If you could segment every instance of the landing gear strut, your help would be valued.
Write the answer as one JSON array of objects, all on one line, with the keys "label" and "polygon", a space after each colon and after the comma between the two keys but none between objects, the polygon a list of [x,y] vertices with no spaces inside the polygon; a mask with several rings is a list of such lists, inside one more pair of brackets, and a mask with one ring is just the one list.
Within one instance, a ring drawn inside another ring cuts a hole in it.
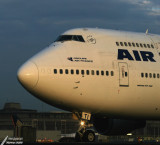
[{"label": "landing gear strut", "polygon": [[76,116],[81,120],[81,124],[77,132],[76,131],[75,140],[78,142],[94,142],[95,140],[95,133],[94,131],[90,129],[93,125],[90,123],[91,114],[88,115],[88,113],[85,113],[85,117],[88,119],[85,119],[83,113],[85,112],[82,112],[82,117],[79,116],[81,116],[79,112],[77,116],[77,113]]}]

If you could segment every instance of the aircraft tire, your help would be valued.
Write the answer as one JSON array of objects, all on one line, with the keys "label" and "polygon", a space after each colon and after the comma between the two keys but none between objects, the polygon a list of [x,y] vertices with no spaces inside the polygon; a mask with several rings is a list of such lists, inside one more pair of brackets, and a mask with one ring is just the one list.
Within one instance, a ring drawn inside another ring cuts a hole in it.
[{"label": "aircraft tire", "polygon": [[83,136],[82,140],[85,142],[94,142],[95,140],[95,135],[94,131],[90,130],[86,130]]}]

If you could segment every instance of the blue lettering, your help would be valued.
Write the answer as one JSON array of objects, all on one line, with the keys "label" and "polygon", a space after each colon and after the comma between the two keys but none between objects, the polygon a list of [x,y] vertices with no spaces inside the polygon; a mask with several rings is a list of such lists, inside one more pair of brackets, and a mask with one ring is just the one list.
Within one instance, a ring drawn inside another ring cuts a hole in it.
[{"label": "blue lettering", "polygon": [[135,60],[133,58],[128,51],[129,50],[122,49],[118,49],[118,59],[120,60],[124,60],[122,59],[127,58],[129,60]]},{"label": "blue lettering", "polygon": [[156,62],[153,57],[154,57],[154,54],[151,52],[144,51],[140,51],[141,55],[143,59],[143,61],[149,61],[150,60],[152,62]]},{"label": "blue lettering", "polygon": [[133,53],[135,57],[136,61],[141,61],[141,59],[138,52],[139,51],[133,50]]},{"label": "blue lettering", "polygon": [[[138,61],[142,61],[141,59],[142,56],[143,61],[146,61],[156,62],[154,58],[154,54],[152,52],[146,51],[140,51],[140,55],[139,52],[137,50],[133,50],[134,59],[128,50],[124,49],[118,49],[118,60],[128,59],[129,60],[133,60],[131,61],[135,60]],[[141,57],[140,56],[141,54]]]}]

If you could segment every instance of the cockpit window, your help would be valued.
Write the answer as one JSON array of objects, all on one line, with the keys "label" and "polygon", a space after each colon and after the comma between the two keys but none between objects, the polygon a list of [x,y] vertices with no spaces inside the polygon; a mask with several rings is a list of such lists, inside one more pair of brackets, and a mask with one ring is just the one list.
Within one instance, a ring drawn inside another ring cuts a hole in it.
[{"label": "cockpit window", "polygon": [[85,42],[82,36],[80,35],[63,35],[59,36],[55,42],[62,41],[62,42],[65,41],[76,41]]}]

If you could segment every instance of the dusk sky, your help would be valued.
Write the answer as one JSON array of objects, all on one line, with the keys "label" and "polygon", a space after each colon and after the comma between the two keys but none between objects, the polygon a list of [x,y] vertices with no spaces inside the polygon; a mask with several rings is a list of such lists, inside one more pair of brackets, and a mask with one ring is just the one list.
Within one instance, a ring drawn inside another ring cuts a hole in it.
[{"label": "dusk sky", "polygon": [[146,29],[149,29],[149,33],[153,33],[160,34],[160,0],[0,0],[0,68],[1,72],[0,83],[0,108],[1,110],[6,102],[18,102],[22,104],[22,108],[29,109],[35,109],[39,111],[54,111],[55,108],[42,102],[30,94],[21,86],[17,80],[17,71],[20,66],[27,60],[32,56],[52,43],[60,34],[69,29],[83,27],[101,28],[141,32],[145,33]]}]

